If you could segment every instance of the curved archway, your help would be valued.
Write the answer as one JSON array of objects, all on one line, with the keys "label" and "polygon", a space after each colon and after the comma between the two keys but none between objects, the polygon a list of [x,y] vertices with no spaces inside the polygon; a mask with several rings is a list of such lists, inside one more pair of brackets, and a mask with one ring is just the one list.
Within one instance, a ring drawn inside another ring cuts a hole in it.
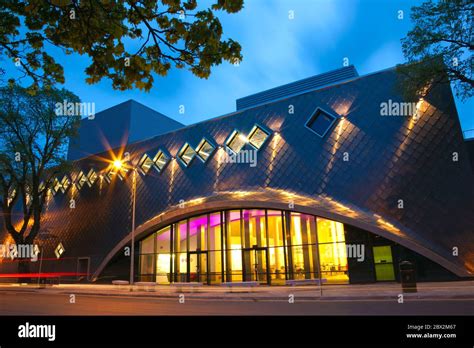
[{"label": "curved archway", "polygon": [[[388,221],[379,215],[361,210],[356,207],[341,203],[328,197],[320,197],[316,199],[282,191],[272,190],[248,192],[250,191],[223,192],[217,193],[211,196],[198,198],[186,202],[183,207],[179,205],[157,215],[139,226],[135,232],[135,241],[141,240],[153,232],[166,226],[190,217],[217,211],[237,209],[266,209],[288,211],[317,216],[353,226],[385,238],[416,252],[440,265],[459,276],[470,276],[465,268],[430,249],[424,241],[417,238],[417,234],[396,223]],[[107,265],[131,240],[132,236],[130,232],[108,253],[94,273],[92,280],[96,280]]]}]

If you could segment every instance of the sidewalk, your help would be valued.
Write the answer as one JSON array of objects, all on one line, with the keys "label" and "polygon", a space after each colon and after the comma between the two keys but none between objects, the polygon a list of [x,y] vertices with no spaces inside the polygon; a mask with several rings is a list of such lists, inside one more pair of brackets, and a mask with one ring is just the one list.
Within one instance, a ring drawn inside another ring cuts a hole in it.
[{"label": "sidewalk", "polygon": [[[40,288],[36,285],[10,284],[0,284],[0,294],[7,291],[49,294],[66,294],[104,296],[126,296],[160,298],[176,298],[183,293],[186,298],[207,299],[217,299],[267,301],[288,301],[290,295],[294,296],[295,300],[366,300],[371,299],[375,300],[392,299],[397,300],[402,291],[400,283],[376,283],[360,285],[323,285],[322,289],[318,286],[311,285],[307,286],[262,286],[251,288],[234,287],[230,289],[219,286],[189,286],[175,287],[167,285],[159,285],[146,287],[134,285],[133,290],[127,285],[63,284]],[[418,293],[405,293],[403,298],[407,300],[428,299],[474,299],[474,281],[460,281],[456,282],[434,282],[417,284]]]}]

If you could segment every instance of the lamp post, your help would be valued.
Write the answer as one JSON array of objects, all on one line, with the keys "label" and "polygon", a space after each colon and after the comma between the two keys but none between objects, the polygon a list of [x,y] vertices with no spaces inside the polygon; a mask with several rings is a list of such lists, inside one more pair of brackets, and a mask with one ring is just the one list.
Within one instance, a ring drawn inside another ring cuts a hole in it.
[{"label": "lamp post", "polygon": [[135,223],[136,201],[136,183],[137,169],[135,168],[133,169],[132,180],[132,219],[131,252],[131,256],[130,277],[130,283],[132,287],[134,283],[134,257],[135,227]]},{"label": "lamp post", "polygon": [[[137,168],[133,166],[132,171],[132,219],[131,242],[131,251],[130,274],[130,282],[129,280],[130,287],[130,291],[134,290],[133,289],[134,279],[134,261],[135,227],[136,205],[136,195],[137,173]],[[113,165],[117,171],[121,171],[124,165],[123,161],[119,160],[114,160]]]}]

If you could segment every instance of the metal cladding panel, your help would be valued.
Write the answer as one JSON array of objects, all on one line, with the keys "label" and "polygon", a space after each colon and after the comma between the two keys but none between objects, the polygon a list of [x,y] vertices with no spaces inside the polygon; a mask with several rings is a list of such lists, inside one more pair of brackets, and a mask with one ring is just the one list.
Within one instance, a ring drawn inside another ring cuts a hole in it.
[{"label": "metal cladding panel", "polygon": [[[160,174],[152,168],[148,175],[139,175],[137,183],[137,228],[144,226],[151,220],[179,206],[180,202],[190,202],[195,199],[224,196],[229,192],[240,192],[243,207],[246,200],[259,201],[257,195],[245,197],[245,192],[257,192],[267,200],[303,208],[319,203],[328,217],[332,214],[346,215],[355,222],[362,219],[367,227],[379,228],[387,222],[400,230],[391,232],[393,239],[407,240],[428,249],[454,268],[465,270],[460,276],[474,271],[474,179],[449,86],[438,87],[426,98],[418,121],[414,123],[410,117],[380,117],[380,103],[401,100],[394,91],[395,71],[389,70],[359,78],[352,81],[296,96],[183,128],[127,147],[134,163],[146,152],[152,157],[161,149],[174,157],[185,142],[195,148],[204,137],[221,146],[234,129],[247,134],[256,123],[274,132],[258,152],[256,165],[229,163],[223,150],[215,151],[205,163],[196,158],[186,167],[172,160]],[[44,219],[44,229],[56,234],[65,247],[67,257],[92,256],[91,272],[95,271],[118,244],[129,236],[131,228],[131,178],[129,174],[123,182],[115,178],[111,184],[96,184],[92,187],[56,195],[49,204]],[[304,126],[317,107],[346,118],[338,120],[322,139]],[[76,166],[87,171],[89,167],[105,168],[106,164],[94,157],[75,162]],[[56,240],[51,242],[47,253],[53,255]],[[452,256],[453,247],[459,247],[459,256]],[[288,104],[294,105],[294,114],[288,114]],[[74,210],[68,205],[72,197],[76,202]],[[458,161],[453,161],[453,152],[458,154]],[[352,213],[343,206],[352,207]],[[402,199],[403,209],[398,208]]]},{"label": "metal cladding panel", "polygon": [[353,65],[321,74],[271,89],[238,99],[236,102],[236,107],[238,111],[246,108],[253,107],[258,105],[301,93],[310,91],[337,83],[339,83],[345,80],[357,77],[358,73]]}]

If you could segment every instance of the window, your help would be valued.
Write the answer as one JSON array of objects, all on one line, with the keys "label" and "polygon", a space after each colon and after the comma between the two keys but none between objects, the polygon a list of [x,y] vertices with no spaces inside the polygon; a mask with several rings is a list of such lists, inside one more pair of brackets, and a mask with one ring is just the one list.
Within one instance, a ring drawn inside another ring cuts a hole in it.
[{"label": "window", "polygon": [[248,140],[250,144],[258,150],[264,143],[268,137],[269,133],[260,127],[256,125],[255,125],[251,131],[248,137]]},{"label": "window", "polygon": [[82,189],[83,185],[87,182],[87,179],[83,172],[81,171],[78,175],[76,181],[76,185],[79,190]]},{"label": "window", "polygon": [[61,181],[61,186],[60,188],[63,193],[65,193],[67,190],[70,184],[70,181],[66,174]]},{"label": "window", "polygon": [[162,172],[169,160],[169,158],[164,152],[160,150],[155,157],[153,161],[154,163],[154,167],[159,171],[157,172]]},{"label": "window", "polygon": [[182,162],[185,166],[189,166],[189,165],[193,159],[196,154],[196,153],[192,147],[188,144],[186,143],[181,149],[178,154],[178,157]]},{"label": "window", "polygon": [[336,120],[336,117],[325,112],[322,109],[318,108],[311,118],[307,121],[306,126],[308,128],[322,138],[326,134]]},{"label": "window", "polygon": [[144,154],[139,162],[138,168],[142,173],[142,174],[146,175],[154,164],[153,160],[146,154],[145,155]]},{"label": "window", "polygon": [[156,276],[155,283],[169,283],[171,279],[171,273],[170,275],[171,265],[171,255],[170,250],[171,232],[171,228],[169,226],[160,230],[155,234],[156,256]]},{"label": "window", "polygon": [[266,247],[267,245],[266,231],[265,216],[265,210],[243,210],[242,214],[243,228],[244,228],[243,232],[245,237],[243,241],[244,247],[251,248],[255,246],[262,247]]},{"label": "window", "polygon": [[196,151],[198,156],[205,162],[210,156],[215,148],[212,144],[205,139],[202,139],[202,140],[198,146]]},{"label": "window", "polygon": [[208,224],[207,215],[200,216],[190,219],[189,224],[189,251],[202,250],[207,250],[207,234]]},{"label": "window", "polygon": [[148,237],[140,243],[140,259],[139,257],[140,265],[140,277],[141,281],[154,281],[154,269],[155,260],[154,262],[155,250],[154,251],[155,243],[155,235],[153,234]]},{"label": "window", "polygon": [[312,279],[318,277],[318,258],[316,240],[316,231],[315,220],[313,216],[309,215],[291,212],[291,219],[290,232],[292,248],[291,248],[293,268],[293,273],[294,279]]},{"label": "window", "polygon": [[113,175],[112,171],[107,172],[104,176],[103,174],[103,179],[104,179],[106,183],[110,184],[112,179],[112,175]]},{"label": "window", "polygon": [[223,257],[221,249],[222,249],[221,226],[221,213],[219,212],[210,215],[209,238],[209,247],[210,277],[210,283],[219,283],[223,281],[222,274]]},{"label": "window", "polygon": [[52,191],[53,195],[57,194],[60,189],[62,189],[62,188],[61,184],[57,178],[55,178],[53,182],[52,189]]},{"label": "window", "polygon": [[108,175],[110,178],[110,179],[114,176],[112,175],[117,175],[120,180],[124,180],[125,176],[128,171],[128,169],[124,168],[124,166],[120,167],[122,168],[114,168],[109,171]]},{"label": "window", "polygon": [[348,283],[348,276],[347,272],[348,268],[344,229],[344,225],[342,223],[318,217],[317,220],[317,230],[319,246],[320,264],[322,275],[322,277],[328,279],[328,283]]},{"label": "window", "polygon": [[248,139],[242,134],[235,130],[231,133],[231,135],[226,142],[226,146],[232,151],[236,154],[237,154],[248,141]]},{"label": "window", "polygon": [[98,177],[96,172],[92,169],[88,172],[87,178],[88,180],[87,182],[90,188],[94,184]]}]

